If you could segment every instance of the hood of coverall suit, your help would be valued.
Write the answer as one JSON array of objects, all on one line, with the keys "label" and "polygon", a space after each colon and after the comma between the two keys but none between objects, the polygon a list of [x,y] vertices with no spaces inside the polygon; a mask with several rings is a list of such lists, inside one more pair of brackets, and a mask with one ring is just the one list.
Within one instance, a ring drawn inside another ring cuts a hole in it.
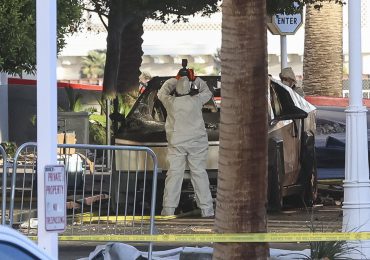
[{"label": "hood of coverall suit", "polygon": [[190,87],[191,85],[189,80],[187,76],[183,76],[177,81],[176,88],[176,92],[180,95],[185,95],[189,93],[190,91]]},{"label": "hood of coverall suit", "polygon": [[282,83],[286,85],[291,87],[297,83],[295,74],[294,73],[291,67],[286,67],[285,69],[284,67],[279,75],[279,76],[281,79]]}]

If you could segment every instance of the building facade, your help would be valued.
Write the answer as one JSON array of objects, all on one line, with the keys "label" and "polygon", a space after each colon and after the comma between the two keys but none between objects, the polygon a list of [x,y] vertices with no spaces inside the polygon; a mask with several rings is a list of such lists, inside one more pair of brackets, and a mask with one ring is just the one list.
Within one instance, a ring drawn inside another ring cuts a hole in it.
[{"label": "building facade", "polygon": [[[194,67],[198,74],[205,75],[217,75],[219,71],[219,62],[217,62],[217,54],[221,47],[221,24],[222,16],[220,12],[209,17],[191,16],[188,23],[166,24],[157,21],[149,20],[144,22],[143,49],[144,55],[141,70],[148,72],[153,76],[164,76],[175,75],[181,65],[181,59],[187,58],[189,62],[189,67]],[[58,58],[57,74],[58,80],[79,80],[81,76],[81,60],[91,50],[106,50],[106,40],[107,34],[105,29],[98,18],[92,14],[88,21],[91,30],[77,33],[67,38],[67,45]],[[302,75],[303,61],[304,25],[293,35],[287,36],[288,66],[291,66],[298,76]],[[370,21],[367,15],[370,11],[370,5],[368,1],[362,0],[362,22],[363,74],[370,74],[370,33]],[[280,71],[280,36],[268,33],[268,72],[277,78]],[[347,6],[344,6],[343,39],[344,70],[346,74],[348,66],[348,31]]]}]

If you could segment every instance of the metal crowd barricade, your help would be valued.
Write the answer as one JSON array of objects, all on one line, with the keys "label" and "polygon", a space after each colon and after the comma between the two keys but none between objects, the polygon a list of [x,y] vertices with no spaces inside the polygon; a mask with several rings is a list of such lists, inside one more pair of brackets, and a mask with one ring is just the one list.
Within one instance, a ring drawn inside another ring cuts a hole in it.
[{"label": "metal crowd barricade", "polygon": [[36,216],[37,203],[36,198],[37,194],[36,171],[36,161],[37,163],[36,150],[37,146],[36,143],[25,143],[18,148],[14,156],[10,187],[9,216],[9,224],[12,228],[14,221],[18,224],[23,224],[19,227],[23,228],[28,225],[27,232],[28,235],[37,233],[35,232],[31,232],[31,222]]},{"label": "metal crowd barricade", "polygon": [[1,224],[4,225],[6,224],[6,198],[7,178],[7,163],[8,163],[7,159],[7,155],[3,146],[0,145],[0,166],[2,169],[2,197],[1,204],[2,202]]},{"label": "metal crowd barricade", "polygon": [[[58,149],[58,164],[65,164],[67,185],[67,229],[61,236],[81,235],[100,236],[116,234],[130,235],[143,234],[154,234],[154,225],[157,179],[157,158],[153,151],[147,147],[129,146],[83,145],[59,144]],[[36,187],[37,169],[37,156],[36,143],[26,143],[19,147],[15,154],[13,172],[11,183],[10,210],[10,224],[17,227],[27,235],[35,235],[37,225],[36,218],[37,191]],[[152,243],[150,243],[149,251],[151,256]]]}]

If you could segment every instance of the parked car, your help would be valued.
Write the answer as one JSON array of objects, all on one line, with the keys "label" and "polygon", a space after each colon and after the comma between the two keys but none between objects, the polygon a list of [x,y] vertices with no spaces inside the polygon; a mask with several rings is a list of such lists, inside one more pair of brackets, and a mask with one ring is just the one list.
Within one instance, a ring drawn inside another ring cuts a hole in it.
[{"label": "parked car", "polygon": [[[283,205],[283,198],[292,195],[299,195],[307,205],[312,205],[316,197],[317,190],[316,186],[315,139],[315,107],[297,94],[292,89],[269,77],[268,86],[268,123],[269,127],[268,134],[269,141],[268,162],[268,202],[271,209],[280,210]],[[115,136],[115,145],[136,145],[149,147],[157,154],[160,171],[158,179],[157,208],[161,206],[165,175],[169,165],[166,159],[167,144],[164,126],[166,117],[166,110],[157,97],[157,92],[168,77],[156,77],[149,82],[147,89],[139,97],[130,112],[122,123],[119,133]],[[216,196],[218,164],[220,112],[220,77],[200,77],[206,81],[211,90],[216,95],[216,103],[214,97],[203,106],[203,115],[209,139],[209,148],[207,166],[210,181],[212,196]],[[193,195],[193,191],[187,173],[183,185],[180,207],[185,205],[186,198]],[[116,160],[116,168],[125,171],[125,166],[121,164],[120,160]]]},{"label": "parked car", "polygon": [[[344,179],[345,175],[345,159],[346,129],[346,116],[345,111],[346,107],[328,106],[319,106],[317,109],[317,116],[316,120],[317,122],[316,141],[315,146],[317,162],[318,175],[318,179]],[[367,111],[367,118],[368,136],[370,136],[369,126],[370,128],[370,113]],[[370,160],[370,146],[369,146],[368,154]]]},{"label": "parked car", "polygon": [[43,250],[39,248],[36,244],[27,237],[19,232],[7,226],[0,225],[0,259],[15,260],[23,259],[28,260],[40,260],[38,259],[46,260],[50,260],[55,259],[49,255]]}]

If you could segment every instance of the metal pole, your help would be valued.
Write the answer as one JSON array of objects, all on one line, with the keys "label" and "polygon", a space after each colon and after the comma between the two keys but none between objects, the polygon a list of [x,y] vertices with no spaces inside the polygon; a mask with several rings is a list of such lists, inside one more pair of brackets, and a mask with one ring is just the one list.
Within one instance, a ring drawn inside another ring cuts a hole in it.
[{"label": "metal pole", "polygon": [[[109,98],[107,98],[106,101],[106,143],[107,145],[111,145],[111,130],[110,132],[111,126],[111,122],[109,117],[110,113],[111,102]],[[107,155],[107,169],[110,165],[111,157],[111,153],[108,152]]]},{"label": "metal pole", "polygon": [[56,74],[56,60],[57,56],[56,45],[56,0],[51,0],[47,1],[41,0],[36,0],[36,24],[37,42],[36,46],[37,52],[37,154],[37,204],[38,226],[38,245],[54,258],[58,260],[58,234],[45,231],[45,218],[44,169],[45,165],[57,164],[57,97]]},{"label": "metal pole", "polygon": [[281,55],[281,71],[284,67],[285,69],[288,65],[287,64],[287,36],[285,35],[281,35],[280,38]]},{"label": "metal pole", "polygon": [[[350,84],[349,91],[349,105],[346,110],[346,132],[345,171],[343,212],[343,231],[348,232],[370,232],[370,186],[369,175],[368,152],[367,123],[366,108],[362,103],[362,67],[361,44],[361,1],[355,0],[348,0],[348,7],[349,55],[349,80]],[[359,241],[356,245],[357,249],[363,254],[361,255],[355,252],[351,253],[350,258],[356,259],[361,258],[370,259],[370,241]]]},{"label": "metal pole", "polygon": [[110,99],[106,99],[106,141],[107,145],[111,145],[111,135],[110,131],[111,125],[111,121],[109,115],[110,115],[111,103]]},{"label": "metal pole", "polygon": [[6,73],[0,73],[0,143],[3,142],[8,141],[9,137],[8,136],[8,77]]},{"label": "metal pole", "polygon": [[[7,189],[7,174],[8,164],[7,155],[5,151],[1,145],[0,147],[0,154],[3,160],[3,164],[2,171],[3,169],[2,182],[2,198],[1,202],[2,206],[1,217],[1,225],[6,225],[6,207],[7,197],[6,199],[7,192],[6,187]],[[9,214],[9,216],[13,216],[11,215]],[[11,219],[11,217],[8,218]]]},{"label": "metal pole", "polygon": [[113,111],[114,119],[112,120],[113,128],[113,132],[114,136],[116,136],[118,132],[118,123],[119,125],[118,119],[119,111],[118,113],[119,100],[117,95],[113,101],[113,105],[114,113]]}]

